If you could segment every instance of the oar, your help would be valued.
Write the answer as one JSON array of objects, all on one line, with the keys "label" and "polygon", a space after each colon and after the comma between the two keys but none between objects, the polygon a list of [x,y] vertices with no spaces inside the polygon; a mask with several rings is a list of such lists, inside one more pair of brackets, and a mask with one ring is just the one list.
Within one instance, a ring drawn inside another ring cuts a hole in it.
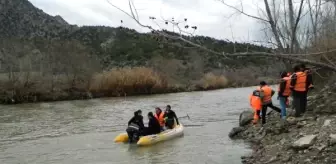
[{"label": "oar", "polygon": [[193,124],[195,125],[191,124],[190,125],[186,124],[188,125],[182,125],[185,127],[200,127],[205,125],[202,124]]},{"label": "oar", "polygon": [[188,118],[190,121],[190,118],[188,114],[185,116],[178,117],[178,119],[183,118]]}]

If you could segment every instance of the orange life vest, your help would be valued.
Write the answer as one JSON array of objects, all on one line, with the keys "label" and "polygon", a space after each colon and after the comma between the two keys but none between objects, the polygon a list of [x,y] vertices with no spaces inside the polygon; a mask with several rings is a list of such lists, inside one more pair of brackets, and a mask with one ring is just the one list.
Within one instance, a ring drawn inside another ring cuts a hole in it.
[{"label": "orange life vest", "polygon": [[165,124],[164,116],[164,112],[161,112],[159,116],[155,113],[154,116],[159,122],[160,126],[164,126]]},{"label": "orange life vest", "polygon": [[261,87],[260,87],[256,90],[261,90],[259,91],[263,92],[262,104],[263,103],[268,103],[272,101],[272,88],[266,85],[267,86]]},{"label": "orange life vest", "polygon": [[304,72],[298,72],[294,73],[296,74],[296,83],[294,87],[294,90],[297,91],[306,91],[306,86],[307,74]]},{"label": "orange life vest", "polygon": [[[291,78],[289,77],[285,77],[281,80],[284,80],[286,82],[284,91],[283,92],[283,96],[290,96],[291,92],[290,87]],[[280,86],[279,84],[278,91],[280,91]]]},{"label": "orange life vest", "polygon": [[258,122],[260,115],[259,117],[258,111],[259,113],[262,107],[262,104],[260,96],[260,91],[256,90],[250,95],[249,100],[250,100],[250,104],[252,108],[254,111],[253,122],[252,120],[253,124],[256,124]]},{"label": "orange life vest", "polygon": [[259,96],[252,94],[251,94],[249,98],[250,100],[250,104],[252,108],[256,111],[257,110],[261,110],[262,106],[262,105],[261,101],[260,96]]}]

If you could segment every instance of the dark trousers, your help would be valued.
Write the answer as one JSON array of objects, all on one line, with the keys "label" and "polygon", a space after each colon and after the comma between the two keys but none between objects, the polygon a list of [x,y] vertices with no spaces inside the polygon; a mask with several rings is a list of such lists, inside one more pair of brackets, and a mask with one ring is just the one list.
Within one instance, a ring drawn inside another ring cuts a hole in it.
[{"label": "dark trousers", "polygon": [[293,94],[293,106],[295,110],[295,117],[300,117],[301,115],[301,114],[305,113],[307,105],[307,92],[302,92],[294,91]]},{"label": "dark trousers", "polygon": [[129,143],[133,143],[138,141],[140,136],[140,132],[136,130],[130,129],[128,128],[126,131],[128,135],[128,137]]},{"label": "dark trousers", "polygon": [[165,124],[167,128],[172,129],[173,129],[175,121],[174,123],[175,120],[173,119],[167,119]]},{"label": "dark trousers", "polygon": [[[262,111],[261,109],[262,114],[261,118],[262,120],[262,124],[265,124],[266,123],[266,119],[267,109],[269,107],[278,112],[279,113],[281,113],[281,109],[273,105],[272,101],[271,103],[266,104],[262,106]],[[260,116],[259,112],[258,115]]]}]

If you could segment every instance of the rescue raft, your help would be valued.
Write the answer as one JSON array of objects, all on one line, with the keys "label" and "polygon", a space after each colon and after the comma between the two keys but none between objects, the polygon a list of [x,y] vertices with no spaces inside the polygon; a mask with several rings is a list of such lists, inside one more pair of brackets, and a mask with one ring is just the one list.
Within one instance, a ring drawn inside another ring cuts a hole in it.
[{"label": "rescue raft", "polygon": [[[158,134],[153,135],[141,136],[137,143],[138,146],[146,146],[156,144],[156,143],[172,139],[183,135],[184,128],[182,124],[175,126],[175,128],[173,129],[168,129]],[[124,142],[128,142],[128,137],[127,133],[122,133],[115,137],[114,142],[119,143]]]}]

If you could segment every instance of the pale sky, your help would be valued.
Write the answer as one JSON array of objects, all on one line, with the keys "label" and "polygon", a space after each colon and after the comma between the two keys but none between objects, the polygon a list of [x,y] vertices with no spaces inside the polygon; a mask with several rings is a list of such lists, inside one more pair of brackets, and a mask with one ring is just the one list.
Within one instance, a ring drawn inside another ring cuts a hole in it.
[{"label": "pale sky", "polygon": [[[242,42],[242,41],[251,42],[254,40],[261,40],[260,24],[256,23],[254,19],[238,14],[233,10],[227,7],[217,0],[134,0],[141,22],[145,24],[157,27],[149,18],[149,16],[153,16],[157,18],[161,28],[173,30],[172,26],[168,26],[163,23],[162,18],[167,19],[175,18],[176,22],[188,17],[188,24],[191,26],[196,25],[198,28],[194,34],[213,37],[219,39],[227,39]],[[85,25],[103,25],[116,27],[121,25],[120,20],[124,22],[122,25],[136,30],[140,32],[147,32],[148,30],[137,25],[135,21],[125,14],[113,7],[105,0],[28,0],[31,2],[37,7],[41,9],[45,12],[51,15],[61,15],[69,24],[76,24],[80,26]],[[242,0],[244,3],[244,11],[258,16],[257,9],[257,5],[262,8],[263,7],[259,0]],[[130,10],[128,6],[128,0],[109,0],[110,2],[126,11],[130,13]],[[234,5],[240,8],[240,0],[226,0],[226,2]]]}]

